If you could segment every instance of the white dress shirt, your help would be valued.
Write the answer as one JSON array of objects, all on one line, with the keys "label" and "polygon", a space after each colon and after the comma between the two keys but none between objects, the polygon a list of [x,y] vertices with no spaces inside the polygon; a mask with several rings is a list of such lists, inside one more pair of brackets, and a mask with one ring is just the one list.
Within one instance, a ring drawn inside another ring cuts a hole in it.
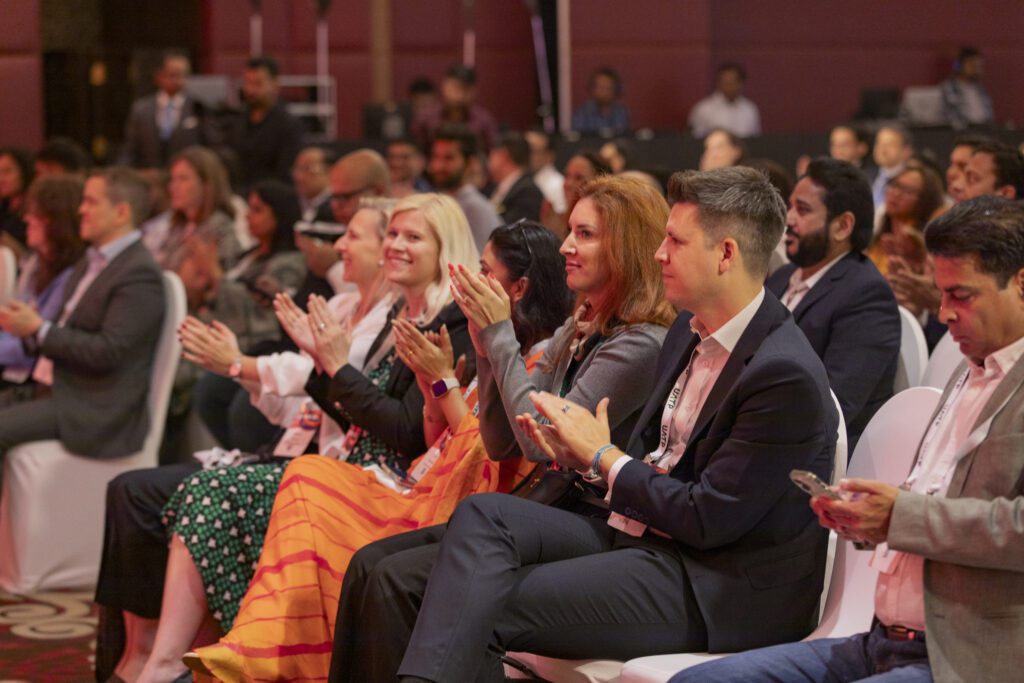
[{"label": "white dress shirt", "polygon": [[836,257],[807,279],[803,279],[803,268],[797,268],[793,273],[790,279],[789,284],[782,298],[782,302],[792,313],[806,295],[825,275],[833,266],[850,252],[845,251]]},{"label": "white dress shirt", "polygon": [[[972,433],[978,418],[999,384],[1024,353],[1024,337],[988,356],[980,366],[968,360],[968,369],[937,415],[922,441],[917,461],[903,487],[917,494],[945,496],[958,461],[977,446],[987,433],[990,422],[981,426],[977,433]],[[877,548],[870,564],[880,570],[875,593],[875,612],[880,622],[890,626],[897,625],[922,632],[925,627],[923,585],[923,556],[890,550],[884,543]]]},{"label": "white dress shirt", "polygon": [[739,137],[750,137],[759,135],[761,131],[759,112],[757,106],[743,95],[730,102],[721,92],[717,91],[696,103],[689,116],[689,123],[693,136],[699,138],[706,137],[714,128],[724,128]]}]

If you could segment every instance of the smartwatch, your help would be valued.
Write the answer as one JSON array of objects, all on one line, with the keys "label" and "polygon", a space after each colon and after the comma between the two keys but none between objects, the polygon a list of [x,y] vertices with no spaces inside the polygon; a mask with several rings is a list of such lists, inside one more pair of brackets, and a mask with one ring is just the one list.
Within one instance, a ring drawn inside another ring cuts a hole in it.
[{"label": "smartwatch", "polygon": [[231,363],[228,369],[228,376],[235,381],[239,381],[240,379],[242,368],[242,357],[239,356]]},{"label": "smartwatch", "polygon": [[430,386],[431,392],[433,399],[439,399],[444,396],[452,390],[459,387],[459,383],[457,379],[453,378],[443,378],[433,382]]}]

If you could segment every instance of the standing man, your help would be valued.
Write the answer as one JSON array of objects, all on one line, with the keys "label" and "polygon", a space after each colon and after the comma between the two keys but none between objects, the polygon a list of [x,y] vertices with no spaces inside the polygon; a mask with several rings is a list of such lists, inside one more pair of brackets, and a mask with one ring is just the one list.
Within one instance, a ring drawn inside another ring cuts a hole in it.
[{"label": "standing man", "polygon": [[692,135],[697,138],[703,138],[716,128],[722,128],[741,138],[760,135],[761,131],[759,112],[757,106],[743,95],[746,77],[745,69],[739,63],[727,63],[720,66],[716,74],[716,91],[699,101],[690,112],[689,125]]},{"label": "standing man", "polygon": [[165,168],[174,154],[191,145],[211,145],[211,131],[202,105],[184,90],[191,68],[188,56],[183,52],[175,50],[165,52],[160,66],[153,76],[157,89],[156,93],[138,99],[133,104],[125,126],[124,141],[119,159],[122,164],[138,168]]},{"label": "standing man", "polygon": [[519,421],[547,456],[608,483],[611,516],[605,521],[503,494],[472,495],[457,507],[440,542],[384,556],[380,550],[403,536],[366,546],[356,554],[346,574],[336,631],[347,639],[334,647],[343,675],[332,665],[332,680],[393,680],[396,664],[400,681],[503,681],[501,654],[511,649],[569,658],[610,657],[620,659],[677,651],[726,651],[801,638],[814,627],[828,544],[802,494],[788,479],[791,468],[810,469],[827,480],[831,471],[838,421],[824,368],[787,311],[763,286],[771,252],[782,234],[785,204],[764,176],[751,168],[675,174],[668,189],[672,207],[665,240],[654,255],[662,268],[666,298],[684,311],[670,330],[657,364],[661,375],[624,452],[610,445],[606,400],[599,404],[597,415],[551,394],[533,394],[534,404],[552,425],[542,431],[530,417]]},{"label": "standing man", "polygon": [[839,491],[860,496],[832,501],[820,496],[810,501],[823,526],[836,530],[845,539],[877,545],[872,562],[879,572],[875,593],[875,622],[868,633],[791,644],[740,654],[687,670],[671,680],[675,683],[763,680],[824,681],[998,681],[1019,680],[1024,663],[1024,517],[1024,428],[1024,206],[1002,198],[989,197],[961,203],[927,226],[926,245],[935,262],[935,280],[942,292],[941,319],[948,325],[966,359],[948,385],[918,450],[915,464],[901,488],[870,480],[842,480]]},{"label": "standing man", "polygon": [[302,124],[289,113],[279,99],[279,65],[272,57],[263,56],[251,58],[244,69],[242,91],[244,103],[240,117],[229,132],[227,142],[237,155],[242,188],[247,189],[260,180],[271,179],[289,182],[292,165],[301,147],[302,133]]},{"label": "standing man", "polygon": [[466,179],[471,161],[476,154],[476,139],[468,129],[460,125],[448,125],[440,128],[431,147],[431,155],[428,166],[428,175],[435,189],[454,198],[466,216],[478,249],[482,251],[493,229],[502,225],[502,221],[492,205],[482,193]]},{"label": "standing man", "polygon": [[96,173],[86,181],[81,209],[81,237],[92,246],[73,269],[65,290],[67,296],[57,322],[44,321],[30,305],[12,301],[0,309],[0,329],[21,338],[27,349],[40,355],[33,375],[40,383],[52,385],[52,395],[0,410],[0,455],[19,443],[57,438],[70,452],[97,459],[123,457],[141,449],[151,420],[146,408],[154,355],[165,310],[161,272],[141,242],[135,222],[147,214],[148,187],[135,171],[116,167]]},{"label": "standing man", "polygon": [[767,278],[766,288],[775,294],[790,311],[824,365],[845,419],[850,454],[871,417],[892,395],[900,343],[901,327],[897,304],[889,284],[863,252],[872,240],[873,210],[870,187],[864,175],[850,163],[820,157],[812,161],[790,195],[785,242],[789,262]]},{"label": "standing man", "polygon": [[496,187],[490,199],[493,206],[506,224],[522,219],[538,221],[544,197],[528,170],[530,161],[530,147],[524,136],[514,131],[502,135],[488,157],[488,170],[492,180],[496,183]]},{"label": "standing man", "polygon": [[891,179],[902,173],[908,161],[913,154],[913,148],[910,133],[905,127],[897,124],[889,124],[880,128],[876,134],[873,152],[873,158],[879,170],[872,184],[873,201],[876,208],[884,206],[886,186]]}]

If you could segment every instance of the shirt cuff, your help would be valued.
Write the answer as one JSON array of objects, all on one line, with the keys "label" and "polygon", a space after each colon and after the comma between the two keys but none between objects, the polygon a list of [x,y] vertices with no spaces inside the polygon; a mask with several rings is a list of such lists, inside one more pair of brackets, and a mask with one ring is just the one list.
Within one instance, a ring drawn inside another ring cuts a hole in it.
[{"label": "shirt cuff", "polygon": [[36,339],[40,347],[45,340],[45,338],[49,331],[51,326],[51,321],[43,321],[40,328],[36,331]]},{"label": "shirt cuff", "polygon": [[608,498],[610,501],[610,498],[613,486],[619,472],[629,461],[634,459],[630,456],[626,455],[617,460],[610,469],[606,481],[608,488]]}]

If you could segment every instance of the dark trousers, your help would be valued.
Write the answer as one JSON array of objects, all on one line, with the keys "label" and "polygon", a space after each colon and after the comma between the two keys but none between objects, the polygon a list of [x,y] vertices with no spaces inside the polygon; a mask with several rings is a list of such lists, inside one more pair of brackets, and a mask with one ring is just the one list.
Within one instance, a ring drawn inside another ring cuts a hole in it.
[{"label": "dark trousers", "polygon": [[22,443],[59,438],[56,408],[51,398],[44,398],[31,401],[14,404],[0,410],[0,458],[11,448]]},{"label": "dark trousers", "polygon": [[180,483],[190,474],[200,468],[197,461],[127,472],[116,477],[107,486],[105,529],[100,570],[95,600],[103,607],[97,641],[97,670],[109,667],[111,673],[124,647],[124,631],[119,612],[126,611],[147,619],[159,618],[168,553],[168,541],[161,516],[163,508]]},{"label": "dark trousers", "polygon": [[233,380],[206,371],[199,379],[194,390],[194,402],[195,408],[212,435],[227,449],[235,448],[248,453],[256,453],[260,447],[274,441],[279,431],[278,427],[269,422],[258,409],[251,404],[249,393]]},{"label": "dark trousers", "polygon": [[[360,566],[361,577],[352,577],[353,599],[360,604],[358,613],[343,591],[336,634],[345,638],[351,629],[365,630],[361,645],[339,662],[340,670],[368,666],[378,667],[362,680],[389,680],[396,673],[436,681],[504,681],[501,654],[510,650],[566,658],[606,657],[624,659],[651,654],[706,649],[706,631],[675,543],[665,539],[628,537],[607,526],[606,522],[499,493],[472,496],[458,506],[437,548],[396,539],[390,539],[400,551],[389,555],[373,543],[355,556],[369,555],[369,566]],[[402,638],[412,628],[403,657]],[[358,680],[341,675],[331,680]]]},{"label": "dark trousers", "polygon": [[734,681],[766,681],[792,683],[842,683],[852,681],[870,681],[874,683],[931,683],[932,677],[924,641],[894,641],[887,638],[881,626],[877,622],[871,631],[846,638],[827,638],[757,649],[693,667],[675,675],[669,683],[730,683]]}]

